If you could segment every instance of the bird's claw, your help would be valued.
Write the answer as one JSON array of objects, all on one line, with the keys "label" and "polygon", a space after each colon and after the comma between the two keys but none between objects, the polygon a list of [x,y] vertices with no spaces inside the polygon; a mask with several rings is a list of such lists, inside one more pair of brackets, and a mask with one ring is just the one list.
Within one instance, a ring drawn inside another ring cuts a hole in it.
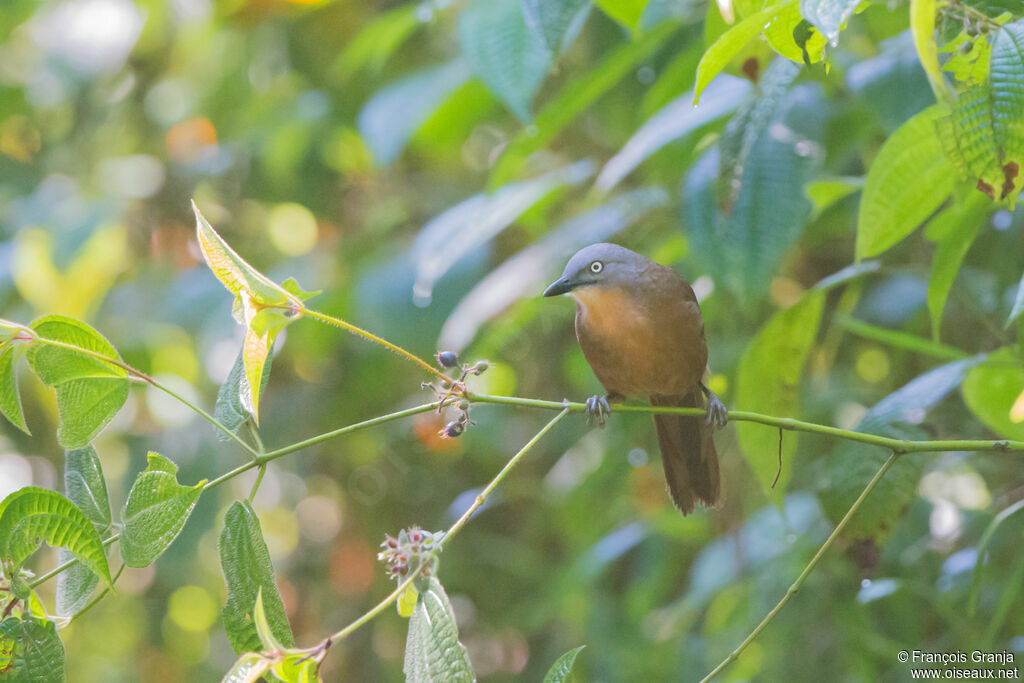
[{"label": "bird's claw", "polygon": [[723,428],[728,422],[728,410],[724,403],[715,394],[701,384],[701,388],[707,397],[707,404],[706,423],[713,426],[713,428]]},{"label": "bird's claw", "polygon": [[592,426],[595,422],[600,427],[604,428],[607,418],[611,412],[610,404],[605,396],[595,395],[586,399],[585,406],[585,410],[588,426]]}]

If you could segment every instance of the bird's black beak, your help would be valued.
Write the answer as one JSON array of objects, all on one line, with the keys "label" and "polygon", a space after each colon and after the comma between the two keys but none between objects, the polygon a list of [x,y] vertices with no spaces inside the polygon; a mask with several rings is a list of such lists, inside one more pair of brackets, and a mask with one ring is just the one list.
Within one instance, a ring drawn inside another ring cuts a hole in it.
[{"label": "bird's black beak", "polygon": [[562,278],[548,286],[541,296],[548,297],[564,294],[572,290],[576,285],[568,278]]}]

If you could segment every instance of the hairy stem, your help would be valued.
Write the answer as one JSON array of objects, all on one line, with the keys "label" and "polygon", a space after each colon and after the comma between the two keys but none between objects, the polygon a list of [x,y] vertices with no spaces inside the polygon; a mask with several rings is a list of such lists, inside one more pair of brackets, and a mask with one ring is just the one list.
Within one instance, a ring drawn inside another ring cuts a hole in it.
[{"label": "hairy stem", "polygon": [[427,371],[448,382],[453,381],[448,376],[426,361],[405,349],[370,332],[341,319],[328,315],[312,309],[305,309],[302,314],[314,319],[340,328],[383,346],[411,361]]},{"label": "hairy stem", "polygon": [[[811,432],[881,447],[899,454],[922,452],[957,451],[1024,451],[1024,441],[1002,440],[934,440],[912,441],[881,436],[798,420],[792,418],[778,417],[747,411],[729,410],[728,420],[753,422],[791,431]],[[569,403],[513,397],[478,394],[467,392],[466,398],[475,403],[486,403],[555,410],[567,409],[571,412],[585,412],[585,403]],[[707,412],[702,408],[658,407],[647,405],[634,405],[612,404],[612,412],[653,413],[667,413],[685,415],[704,416]]]},{"label": "hairy stem", "polygon": [[811,559],[800,574],[777,604],[742,642],[717,666],[700,683],[705,683],[720,673],[737,659],[744,650],[772,620],[789,600],[801,587],[804,582],[859,508],[869,494],[899,457],[899,453],[893,452],[883,464],[848,510],[827,539]]}]

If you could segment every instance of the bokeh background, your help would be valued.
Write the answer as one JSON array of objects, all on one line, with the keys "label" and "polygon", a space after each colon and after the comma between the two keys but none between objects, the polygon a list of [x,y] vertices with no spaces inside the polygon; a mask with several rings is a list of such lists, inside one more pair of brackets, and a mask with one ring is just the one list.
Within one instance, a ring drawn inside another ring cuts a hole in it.
[{"label": "bokeh background", "polygon": [[[6,0],[0,8],[0,316],[24,322],[53,311],[82,317],[100,330],[132,364],[209,408],[241,345],[229,296],[204,265],[194,242],[190,198],[240,254],[276,280],[291,276],[322,293],[310,303],[428,357],[442,346],[494,365],[470,387],[482,392],[576,401],[601,390],[573,340],[571,302],[538,298],[576,246],[609,238],[679,268],[702,297],[715,389],[731,405],[739,356],[774,311],[793,304],[814,282],[852,263],[859,182],[887,135],[934,100],[907,34],[907,3],[879,3],[854,16],[824,65],[805,66],[783,98],[799,143],[789,163],[763,166],[778,185],[762,185],[736,259],[712,259],[694,189],[746,88],[739,69],[721,116],[699,123],[611,186],[594,178],[647,119],[690,89],[705,40],[725,28],[715,6],[696,0],[653,0],[632,31],[595,6],[531,92],[530,76],[501,61],[481,80],[472,47],[487,14],[506,12],[512,25],[519,3],[232,0]],[[604,431],[588,430],[581,415],[564,420],[508,478],[442,557],[441,572],[474,666],[486,680],[538,680],[559,654],[580,644],[579,681],[693,680],[722,659],[773,606],[833,526],[823,507],[834,441],[805,435],[790,461],[786,489],[770,500],[728,428],[717,437],[727,497],[722,509],[681,518],[667,500],[649,416],[616,414]],[[897,650],[1024,649],[1018,522],[1011,518],[993,536],[974,611],[967,608],[980,535],[998,512],[1024,497],[1024,471],[1014,454],[921,454],[910,503],[883,533],[841,539],[793,600],[725,675],[725,680],[904,680]],[[413,524],[444,529],[550,413],[482,404],[471,411],[478,424],[457,440],[437,438],[445,417],[424,415],[323,443],[274,462],[255,500],[298,644],[311,645],[364,612],[392,589],[374,554],[384,535]],[[223,513],[252,483],[243,478],[203,496],[183,533],[152,568],[125,571],[116,592],[64,632],[70,681],[217,681],[235,658],[218,622],[224,591],[215,548]],[[933,244],[917,233],[884,256],[879,269],[827,304],[869,324],[866,332],[829,316],[793,389],[803,397],[802,419],[852,428],[873,403],[946,359],[895,344],[878,330],[931,337],[925,301]],[[314,321],[299,321],[282,336],[261,410],[261,435],[270,448],[431,399],[419,370],[391,353]],[[167,396],[137,387],[125,408],[96,441],[116,509],[151,449],[179,463],[185,484],[215,476],[242,462],[244,454]],[[1013,344],[1016,331],[1002,329],[1024,261],[1023,214],[1003,209],[986,218],[948,301],[941,341],[970,355]],[[62,486],[53,395],[24,372],[22,387],[31,436],[0,426],[0,497],[24,485]],[[400,681],[406,622],[392,609],[330,650],[324,680]],[[953,394],[917,422],[936,438],[997,436]],[[489,189],[546,175],[549,180],[467,205],[455,219],[445,211]],[[747,75],[764,73],[772,56],[763,44],[744,54]],[[507,73],[515,98],[494,96],[496,74]],[[1010,362],[1005,381],[1021,388],[1020,366]],[[831,181],[812,202],[806,186]],[[36,567],[51,568],[56,554],[41,553]],[[970,3],[995,16],[1000,3]]]}]

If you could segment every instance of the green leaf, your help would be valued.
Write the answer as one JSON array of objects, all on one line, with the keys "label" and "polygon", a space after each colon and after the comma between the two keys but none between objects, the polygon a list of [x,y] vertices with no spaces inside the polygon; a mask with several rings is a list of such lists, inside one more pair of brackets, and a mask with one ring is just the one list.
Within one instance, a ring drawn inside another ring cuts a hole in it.
[{"label": "green leaf", "polygon": [[761,33],[765,26],[788,5],[795,4],[797,0],[784,0],[749,16],[733,26],[717,39],[707,50],[698,65],[694,94],[694,104],[698,103],[701,94],[714,77],[734,58],[744,46]]},{"label": "green leaf", "polygon": [[[127,400],[129,389],[128,373],[122,368],[87,355],[64,348],[37,342],[30,345],[27,357],[30,366],[43,383],[54,388],[56,394],[59,420],[58,442],[66,448],[83,448],[110,422]],[[46,315],[32,322],[32,328],[40,337],[89,350],[116,361],[120,361],[120,357],[112,345],[92,327],[71,317],[60,315]]]},{"label": "green leaf", "polygon": [[264,650],[270,652],[282,652],[287,648],[278,640],[271,627],[265,611],[262,596],[262,586],[257,591],[252,614],[252,619],[257,637]]},{"label": "green leaf", "polygon": [[549,50],[556,54],[564,52],[578,35],[589,14],[592,5],[590,0],[521,0],[522,9],[527,26],[541,37]]},{"label": "green leaf", "polygon": [[181,531],[205,486],[206,479],[190,487],[179,484],[176,475],[178,468],[173,462],[159,454],[151,451],[148,455],[148,466],[138,477],[132,487],[122,513],[124,527],[120,540],[121,554],[128,567],[145,567],[152,563],[173,541]]},{"label": "green leaf", "polygon": [[95,527],[80,509],[65,497],[53,491],[37,487],[25,487],[8,495],[0,505],[0,556],[12,563],[15,567],[20,566],[45,540],[50,546],[67,548],[87,566],[110,584],[111,578],[102,541]]},{"label": "green leaf", "polygon": [[[923,420],[928,409],[943,399],[962,382],[970,369],[979,362],[980,358],[969,358],[942,365],[916,378],[872,407],[856,427],[856,431],[908,440],[926,438],[926,434],[915,425]],[[899,518],[917,494],[918,483],[925,461],[919,454],[908,454],[900,457],[878,484],[848,523],[845,533],[852,538],[874,538],[886,533]],[[889,451],[878,447],[852,442],[843,442],[828,455],[825,467],[828,477],[826,486],[821,493],[821,501],[829,517],[836,523],[843,516],[889,456]]]},{"label": "green leaf", "polygon": [[823,59],[827,40],[821,33],[802,17],[798,3],[787,3],[764,29],[764,37],[775,52],[790,60],[798,63],[811,64],[819,62]]},{"label": "green leaf", "polygon": [[642,17],[649,0],[595,0],[595,3],[609,16],[629,29],[635,29],[640,21]]},{"label": "green leaf", "polygon": [[990,83],[992,114],[995,136],[995,143],[1000,152],[1000,160],[1003,165],[1006,183],[1000,190],[1000,197],[1010,198],[1011,206],[1024,179],[1021,173],[1024,168],[1024,18],[1002,26],[997,33],[993,44],[990,65]]},{"label": "green leaf", "polygon": [[864,179],[857,177],[846,177],[813,181],[807,184],[805,190],[807,197],[813,202],[813,215],[817,216],[842,199],[862,189],[864,185]]},{"label": "green leaf", "polygon": [[474,681],[475,677],[465,648],[458,639],[458,630],[449,600],[440,582],[431,576],[421,588],[418,602],[410,621],[403,669],[408,683],[433,683],[463,681]]},{"label": "green leaf", "polygon": [[272,673],[285,683],[319,683],[321,679],[318,674],[319,662],[311,658],[306,652],[290,652],[280,661],[273,665]]},{"label": "green leaf", "polygon": [[5,667],[0,670],[0,680],[4,683],[62,683],[65,679],[65,655],[63,645],[56,631],[55,624],[51,621],[33,618],[22,619],[11,617],[0,622],[0,658],[9,658]]},{"label": "green leaf", "polygon": [[1020,283],[1018,286],[1013,305],[1006,324],[1007,329],[1024,311],[1024,276],[1022,276]]},{"label": "green leaf", "polygon": [[987,88],[974,88],[956,98],[948,115],[936,121],[936,131],[946,155],[961,179],[977,180],[977,188],[993,199],[997,199],[1004,177],[996,144],[990,94]]},{"label": "green leaf", "polygon": [[[735,404],[737,409],[776,415],[797,417],[800,413],[800,382],[805,364],[817,334],[825,303],[825,291],[814,289],[807,292],[799,302],[787,309],[777,312],[755,336],[744,352],[739,363]],[[797,435],[793,432],[786,433],[784,438],[757,424],[741,422],[735,427],[741,450],[766,494],[777,503],[783,501],[787,483],[793,471],[792,460],[797,444]],[[778,438],[782,438],[781,455]],[[778,483],[773,486],[778,474]]]},{"label": "green leaf", "polygon": [[241,655],[222,679],[222,683],[254,683],[271,668],[272,661],[257,652],[249,652]]},{"label": "green leaf", "polygon": [[[93,447],[82,448],[65,452],[64,489],[66,497],[79,508],[96,527],[103,539],[111,524],[111,516],[108,494],[100,460]],[[56,604],[57,614],[71,616],[79,611],[86,605],[98,582],[98,576],[82,563],[76,563],[57,576]],[[62,548],[58,555],[58,564],[63,564],[73,558],[73,553]]]},{"label": "green leaf", "polygon": [[595,187],[603,192],[609,191],[645,160],[667,144],[684,136],[707,124],[733,112],[751,89],[749,82],[740,78],[724,77],[715,81],[707,90],[700,106],[693,107],[691,93],[686,93],[669,103],[642,125],[622,148],[605,164],[595,182]]},{"label": "green leaf", "polygon": [[433,219],[420,230],[413,245],[413,258],[416,268],[413,296],[417,302],[424,305],[430,301],[434,284],[465,254],[494,237],[506,228],[524,212],[536,204],[554,190],[565,185],[578,185],[593,174],[593,165],[588,159],[553,170],[535,178],[507,185],[490,194],[478,194],[448,209]]},{"label": "green leaf", "polygon": [[476,0],[459,13],[459,40],[463,58],[496,97],[502,101],[524,122],[531,121],[530,107],[532,100],[547,73],[553,55],[541,37],[527,27],[520,0]]},{"label": "green leaf", "polygon": [[932,106],[913,117],[888,138],[870,166],[860,204],[856,242],[856,256],[858,260],[875,256],[887,250],[908,235],[941,205],[953,190],[955,174],[943,151],[942,144],[936,135],[935,122],[943,112],[938,106]]},{"label": "green leaf", "polygon": [[415,132],[448,97],[471,77],[466,61],[456,59],[442,66],[430,67],[416,71],[384,86],[374,94],[361,110],[358,117],[358,128],[378,165],[388,165],[396,161]]},{"label": "green leaf", "polygon": [[[255,410],[252,395],[244,369],[244,355],[240,352],[227,378],[219,389],[214,411],[214,417],[235,435],[248,418],[254,414]],[[268,381],[271,367],[272,355],[268,355],[263,366],[260,391],[257,393],[262,394]],[[219,439],[228,440],[227,436],[220,430],[215,430]]]},{"label": "green leaf", "polygon": [[1017,512],[1024,508],[1024,500],[1019,500],[1000,511],[991,521],[984,531],[978,542],[976,556],[977,557],[968,596],[968,614],[973,617],[976,610],[982,575],[986,561],[987,547],[989,542],[996,531],[1006,520]]},{"label": "green leaf", "polygon": [[1024,390],[1024,370],[1012,347],[1003,347],[989,354],[986,360],[972,370],[963,384],[962,391],[966,404],[978,419],[1004,439],[1024,439],[1024,410],[1014,410],[1020,403],[1024,408],[1024,402],[1020,398]]},{"label": "green leaf", "polygon": [[578,646],[562,655],[556,660],[543,679],[543,683],[564,683],[567,679],[571,672],[578,655],[585,646]]},{"label": "green leaf", "polygon": [[941,324],[947,298],[962,262],[975,239],[988,213],[988,202],[979,193],[972,193],[964,203],[959,203],[947,209],[931,220],[927,228],[927,233],[941,234],[933,258],[927,296],[927,304],[931,319],[933,340],[939,341]]},{"label": "green leaf", "polygon": [[939,49],[939,52],[951,52],[952,54],[942,67],[943,71],[950,71],[958,81],[967,85],[983,85],[988,79],[992,45],[985,34],[974,36],[969,35],[966,30],[962,30],[954,39]]},{"label": "green leaf", "polygon": [[334,73],[341,81],[347,81],[360,71],[366,71],[368,76],[377,76],[395,50],[400,46],[423,24],[417,15],[419,7],[429,7],[429,2],[419,6],[415,3],[408,3],[376,16],[348,43],[338,56],[333,68]]},{"label": "green leaf", "polygon": [[0,413],[16,427],[27,434],[31,434],[25,421],[18,390],[17,371],[17,360],[24,346],[8,342],[0,346]]},{"label": "green leaf", "polygon": [[572,79],[538,114],[532,126],[522,131],[509,143],[492,172],[488,185],[493,189],[511,181],[520,171],[530,155],[547,145],[567,126],[594,102],[661,47],[676,30],[671,21],[666,23],[648,33],[639,42],[622,44],[611,51],[592,69],[582,76]]},{"label": "green leaf", "polygon": [[752,305],[765,296],[768,283],[785,254],[801,235],[812,208],[802,189],[821,163],[824,131],[823,93],[817,85],[803,85],[787,90],[786,86],[775,87],[771,82],[796,75],[797,66],[779,58],[764,75],[761,85],[764,93],[755,104],[734,115],[718,147],[712,149],[694,164],[683,183],[682,220],[695,255],[717,284],[736,294],[743,305]]},{"label": "green leaf", "polygon": [[251,615],[257,596],[261,596],[266,620],[277,641],[291,648],[294,644],[291,629],[276,585],[274,572],[259,520],[248,501],[235,502],[228,509],[218,543],[222,571],[227,589],[227,598],[221,613],[226,634],[236,653],[259,650],[261,642]]},{"label": "green leaf", "polygon": [[65,453],[64,485],[67,498],[79,508],[89,520],[102,529],[110,525],[111,517],[108,494],[100,460],[95,450],[91,445],[81,449],[70,450]]},{"label": "green leaf", "polygon": [[846,22],[863,0],[799,0],[799,13],[818,29],[828,41],[835,41],[841,29]]},{"label": "green leaf", "polygon": [[958,348],[940,343],[898,330],[885,328],[862,321],[840,312],[836,312],[832,317],[832,321],[836,326],[841,327],[859,336],[897,348],[946,360],[957,360],[966,358],[967,354]]},{"label": "green leaf", "polygon": [[938,51],[935,39],[936,17],[936,0],[910,0],[910,25],[914,42],[921,64],[925,71],[937,101],[941,103],[948,103],[951,98],[951,93],[942,75],[938,60]]}]

